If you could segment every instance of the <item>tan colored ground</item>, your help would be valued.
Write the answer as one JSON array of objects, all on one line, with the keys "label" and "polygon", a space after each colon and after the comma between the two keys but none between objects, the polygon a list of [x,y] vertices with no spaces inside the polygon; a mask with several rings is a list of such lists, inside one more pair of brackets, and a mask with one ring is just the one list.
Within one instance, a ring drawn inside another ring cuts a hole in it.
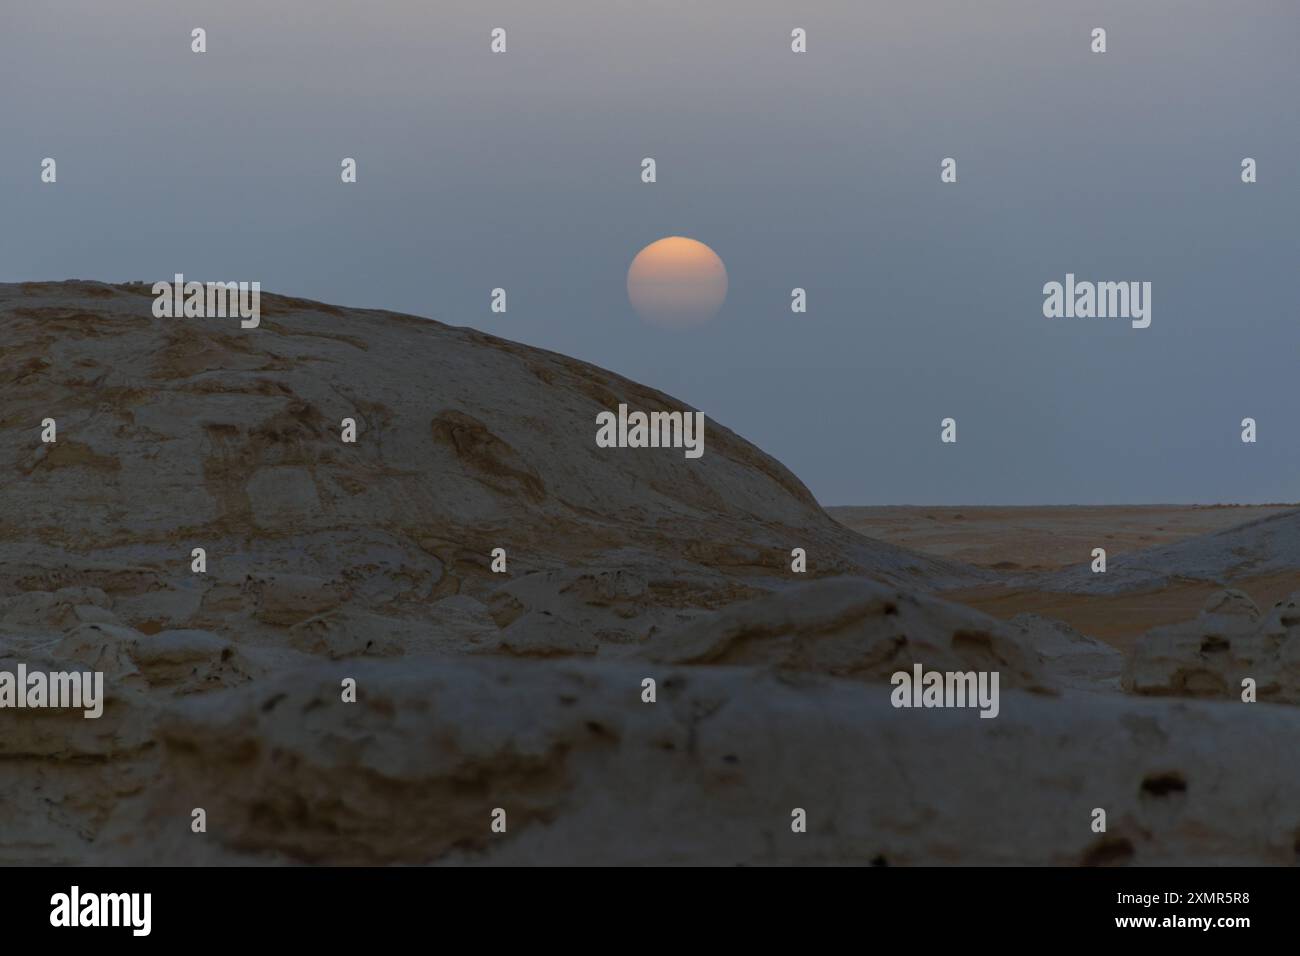
[{"label": "tan colored ground", "polygon": [[1103,545],[1110,556],[1219,531],[1298,507],[1280,504],[1265,506],[1224,505],[1202,506],[1048,506],[1004,507],[846,506],[826,508],[833,518],[864,535],[926,553],[982,566],[1010,570],[1046,570],[1089,561],[1092,548]]},{"label": "tan colored ground", "polygon": [[[872,507],[828,507],[832,516],[860,533],[930,554],[1009,571],[1051,569],[1089,560],[1091,549],[1102,542],[1111,556],[1222,530],[1295,508],[1295,504],[1270,506]],[[945,592],[943,596],[1004,620],[1027,611],[1062,620],[1078,630],[1126,651],[1151,627],[1192,619],[1217,587],[1210,583],[1186,582],[1153,592],[1100,595],[1059,594],[992,586]],[[1295,573],[1246,578],[1232,582],[1265,608],[1298,589]]]},{"label": "tan colored ground", "polygon": [[[1123,651],[1128,651],[1140,636],[1153,627],[1195,619],[1209,596],[1221,588],[1210,583],[1188,582],[1154,592],[1096,595],[1061,594],[993,587],[944,592],[942,596],[1001,619],[1008,619],[1020,613],[1034,613],[1064,621],[1082,633],[1104,641]],[[1245,591],[1261,608],[1268,608],[1297,590],[1297,576],[1294,572],[1233,581],[1233,586]]]}]

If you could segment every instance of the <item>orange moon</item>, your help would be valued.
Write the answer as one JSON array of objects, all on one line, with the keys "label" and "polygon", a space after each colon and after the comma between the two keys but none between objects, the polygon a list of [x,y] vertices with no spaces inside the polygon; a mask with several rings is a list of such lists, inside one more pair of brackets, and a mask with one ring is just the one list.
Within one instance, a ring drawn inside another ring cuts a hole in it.
[{"label": "orange moon", "polygon": [[709,246],[689,238],[674,236],[656,241],[640,251],[630,265],[627,278],[628,297],[635,311],[648,323],[670,328],[683,328],[701,324],[713,318],[722,306],[728,290],[727,272],[722,260]]}]

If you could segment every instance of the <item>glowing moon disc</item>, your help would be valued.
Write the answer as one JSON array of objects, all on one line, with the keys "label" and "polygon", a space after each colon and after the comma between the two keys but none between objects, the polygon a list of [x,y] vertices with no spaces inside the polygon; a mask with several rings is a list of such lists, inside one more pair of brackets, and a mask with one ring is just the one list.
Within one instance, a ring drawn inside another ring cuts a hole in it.
[{"label": "glowing moon disc", "polygon": [[636,255],[628,271],[627,282],[629,300],[638,314],[648,323],[673,328],[694,326],[709,321],[722,306],[729,288],[724,263],[710,247],[693,239],[675,236],[659,240],[647,246]]}]

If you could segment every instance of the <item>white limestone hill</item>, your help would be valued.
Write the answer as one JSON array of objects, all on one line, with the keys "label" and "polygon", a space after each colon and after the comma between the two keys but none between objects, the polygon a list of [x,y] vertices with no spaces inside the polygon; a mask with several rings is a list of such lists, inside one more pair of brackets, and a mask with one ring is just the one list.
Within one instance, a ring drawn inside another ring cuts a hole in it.
[{"label": "white limestone hill", "polygon": [[[688,460],[681,449],[603,449],[595,446],[596,414],[625,403],[634,410],[684,410],[669,396],[574,359],[426,319],[263,294],[260,327],[243,330],[236,318],[154,318],[150,286],[68,282],[0,285],[0,459],[10,474],[0,506],[0,594],[93,586],[111,596],[123,622],[148,629],[199,627],[230,635],[296,630],[295,646],[343,655],[369,640],[374,654],[389,651],[409,627],[435,624],[454,650],[470,638],[497,646],[500,630],[524,618],[506,642],[522,653],[549,653],[547,618],[561,618],[578,643],[634,640],[708,609],[797,581],[790,571],[791,549],[806,549],[810,577],[852,574],[931,588],[976,580],[980,572],[860,537],[829,518],[788,468],[710,419],[702,459]],[[490,554],[505,548],[508,574],[490,573]],[[205,548],[208,573],[191,573],[191,551]],[[56,420],[57,442],[41,442],[41,421]],[[340,440],[345,417],[358,423],[355,444]]]}]

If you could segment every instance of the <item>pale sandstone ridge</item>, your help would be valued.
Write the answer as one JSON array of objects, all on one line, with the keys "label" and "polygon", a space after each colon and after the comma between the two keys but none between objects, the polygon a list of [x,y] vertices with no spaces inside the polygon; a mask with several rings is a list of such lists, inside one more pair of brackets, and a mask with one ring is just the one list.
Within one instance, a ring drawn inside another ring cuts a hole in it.
[{"label": "pale sandstone ridge", "polygon": [[1055,685],[1080,690],[1111,692],[1119,690],[1125,661],[1123,654],[1108,644],[1083,634],[1061,621],[1031,613],[1021,613],[1006,622],[1017,643],[1037,653],[1041,662],[1041,669]]},{"label": "pale sandstone ridge", "polygon": [[1201,535],[1177,543],[1115,555],[1108,560],[1106,573],[1092,573],[1090,561],[1084,559],[1072,568],[1048,574],[1023,577],[1007,583],[1047,591],[1088,594],[1105,594],[1129,591],[1157,590],[1175,583],[1208,582],[1225,586],[1236,580],[1267,575],[1294,574],[1300,583],[1300,509],[1292,509],[1214,533]]}]

